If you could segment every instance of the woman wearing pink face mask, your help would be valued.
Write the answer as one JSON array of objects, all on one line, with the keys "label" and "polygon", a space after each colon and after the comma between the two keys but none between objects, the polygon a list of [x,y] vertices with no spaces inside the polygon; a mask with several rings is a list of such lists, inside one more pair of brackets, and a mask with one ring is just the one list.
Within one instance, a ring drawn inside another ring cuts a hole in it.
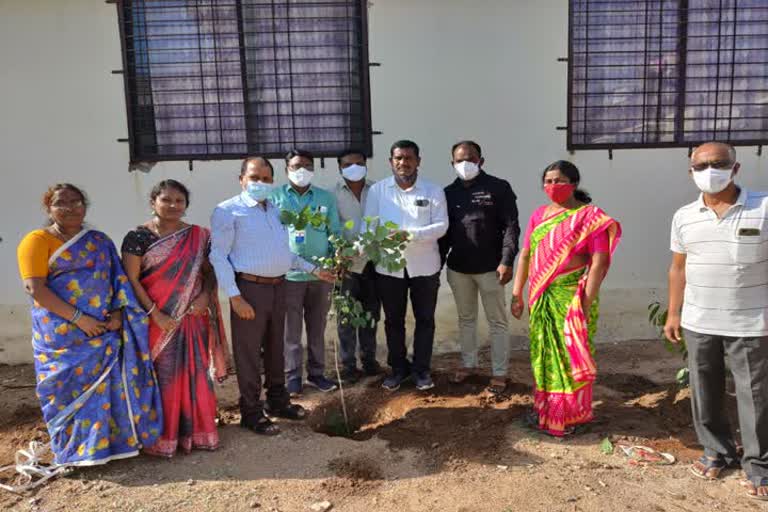
[{"label": "woman wearing pink face mask", "polygon": [[535,383],[534,407],[528,420],[539,429],[554,436],[563,436],[574,432],[575,427],[592,421],[592,384],[597,373],[593,357],[593,342],[598,314],[598,291],[609,267],[611,255],[617,246],[621,233],[620,224],[591,203],[591,197],[584,191],[578,189],[580,174],[575,165],[566,161],[557,161],[546,167],[542,177],[545,192],[552,201],[534,211],[529,221],[514,281],[511,312],[519,320],[524,310],[523,287],[529,282],[530,340],[531,360]]}]

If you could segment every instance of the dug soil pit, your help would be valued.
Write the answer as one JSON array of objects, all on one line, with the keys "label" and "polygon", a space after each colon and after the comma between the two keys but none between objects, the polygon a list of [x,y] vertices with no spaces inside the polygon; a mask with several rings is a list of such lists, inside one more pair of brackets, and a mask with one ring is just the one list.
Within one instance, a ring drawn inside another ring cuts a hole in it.
[{"label": "dug soil pit", "polygon": [[[454,353],[433,358],[435,389],[420,393],[409,383],[393,394],[381,389],[381,378],[369,378],[344,390],[348,420],[344,418],[340,393],[325,394],[309,391],[298,401],[310,412],[305,422],[279,421],[281,436],[266,438],[240,428],[235,378],[218,387],[221,446],[215,453],[197,452],[168,461],[143,456],[93,468],[79,469],[24,497],[0,492],[0,509],[101,511],[250,510],[305,511],[318,502],[330,501],[334,510],[356,512],[367,509],[382,512],[422,511],[681,510],[752,510],[735,473],[714,484],[691,477],[686,465],[701,454],[691,424],[689,392],[673,382],[681,360],[668,354],[657,340],[599,345],[597,349],[598,376],[594,393],[595,420],[583,435],[557,440],[527,427],[521,419],[532,404],[528,353],[513,351],[510,366],[511,384],[501,396],[486,391],[489,375],[474,376],[457,386],[447,380],[461,359]],[[35,393],[32,365],[0,368],[0,466],[12,463],[14,452],[32,440],[48,441]],[[632,467],[621,452],[603,453],[600,447],[606,440],[648,446],[674,455],[679,462],[673,466]],[[727,414],[735,426],[735,403],[729,396]],[[488,367],[488,353],[484,351],[479,362]],[[3,482],[15,481],[8,473],[0,476]]]}]

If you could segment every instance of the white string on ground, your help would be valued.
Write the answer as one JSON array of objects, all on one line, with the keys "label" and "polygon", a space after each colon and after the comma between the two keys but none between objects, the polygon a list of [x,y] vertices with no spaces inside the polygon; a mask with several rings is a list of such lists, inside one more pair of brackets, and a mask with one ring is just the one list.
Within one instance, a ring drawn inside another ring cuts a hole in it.
[{"label": "white string on ground", "polygon": [[14,469],[21,477],[22,483],[16,486],[0,484],[0,489],[19,494],[37,487],[54,477],[69,471],[70,467],[53,464],[48,465],[41,463],[41,457],[47,454],[51,448],[49,443],[44,444],[37,441],[31,441],[27,450],[19,450],[15,456],[15,464],[10,466],[0,467],[0,474]]}]

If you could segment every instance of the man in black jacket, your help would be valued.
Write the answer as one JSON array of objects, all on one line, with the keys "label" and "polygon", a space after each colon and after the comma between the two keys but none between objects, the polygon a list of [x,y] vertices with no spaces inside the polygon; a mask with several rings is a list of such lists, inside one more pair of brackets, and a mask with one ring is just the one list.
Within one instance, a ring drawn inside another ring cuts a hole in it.
[{"label": "man in black jacket", "polygon": [[516,197],[508,182],[487,174],[482,168],[484,162],[481,147],[474,141],[461,141],[452,147],[452,164],[459,177],[445,189],[449,218],[449,231],[440,241],[441,257],[448,264],[447,278],[455,299],[459,322],[459,333],[463,365],[452,377],[452,382],[460,383],[477,369],[477,299],[479,294],[489,324],[492,361],[492,378],[489,391],[500,392],[506,387],[509,350],[509,335],[504,293],[504,286],[512,279],[514,259],[518,251],[519,225]]}]

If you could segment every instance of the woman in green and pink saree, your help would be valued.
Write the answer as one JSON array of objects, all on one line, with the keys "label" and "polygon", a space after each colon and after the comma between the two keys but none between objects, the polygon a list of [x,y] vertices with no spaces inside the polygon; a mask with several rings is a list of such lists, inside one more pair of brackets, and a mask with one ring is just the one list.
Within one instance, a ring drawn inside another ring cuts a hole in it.
[{"label": "woman in green and pink saree", "polygon": [[529,221],[514,282],[511,310],[513,316],[520,319],[524,309],[522,292],[525,284],[529,283],[530,337],[531,360],[535,384],[534,408],[529,420],[542,431],[558,437],[572,433],[576,427],[592,420],[592,385],[596,376],[593,341],[598,315],[598,296],[600,287],[609,267],[611,256],[621,237],[620,225],[599,208],[590,204],[592,200],[587,193],[578,189],[580,174],[575,165],[566,161],[557,161],[546,168],[543,175],[544,190],[553,202],[537,209]]}]

